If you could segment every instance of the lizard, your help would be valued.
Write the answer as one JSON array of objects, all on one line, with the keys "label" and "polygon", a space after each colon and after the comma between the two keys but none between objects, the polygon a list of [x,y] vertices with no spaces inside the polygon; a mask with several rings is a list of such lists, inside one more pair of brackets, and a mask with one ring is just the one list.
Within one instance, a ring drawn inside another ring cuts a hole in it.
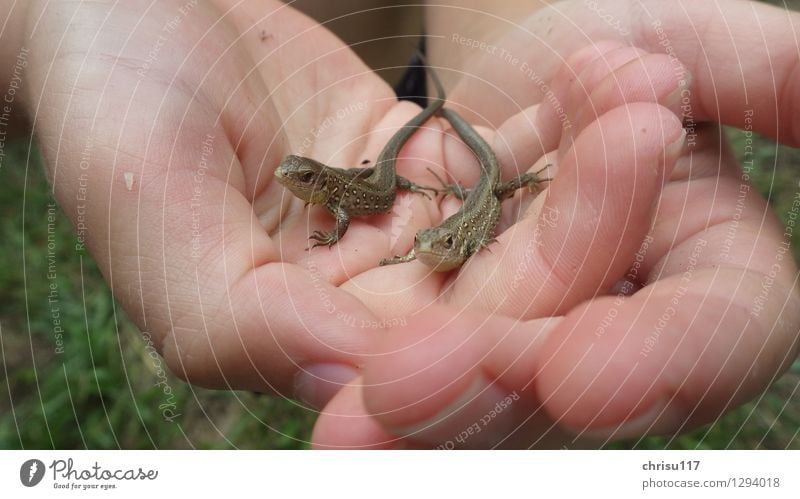
[{"label": "lizard", "polygon": [[440,180],[446,191],[465,201],[460,210],[445,220],[439,226],[419,230],[416,234],[413,249],[406,255],[383,259],[379,265],[387,265],[407,262],[417,259],[434,270],[444,272],[460,267],[473,253],[495,241],[494,234],[501,212],[501,202],[512,196],[517,189],[526,186],[532,189],[539,183],[552,180],[547,178],[539,178],[538,173],[527,173],[501,184],[500,166],[495,154],[490,145],[479,135],[469,123],[454,110],[443,108],[439,112],[451,125],[462,139],[478,157],[481,168],[481,175],[478,184],[466,194],[459,186],[447,186]]},{"label": "lizard", "polygon": [[316,241],[309,249],[319,246],[333,246],[346,232],[352,217],[365,216],[385,213],[391,210],[398,189],[407,190],[427,196],[425,189],[438,194],[438,189],[416,185],[409,180],[396,174],[396,162],[399,151],[416,130],[441,109],[445,100],[444,88],[438,78],[433,78],[438,94],[431,103],[395,133],[382,150],[373,167],[346,169],[331,167],[312,159],[296,155],[289,155],[281,161],[274,174],[278,181],[306,203],[323,205],[336,219],[336,228],[330,232],[315,231],[309,238]]}]

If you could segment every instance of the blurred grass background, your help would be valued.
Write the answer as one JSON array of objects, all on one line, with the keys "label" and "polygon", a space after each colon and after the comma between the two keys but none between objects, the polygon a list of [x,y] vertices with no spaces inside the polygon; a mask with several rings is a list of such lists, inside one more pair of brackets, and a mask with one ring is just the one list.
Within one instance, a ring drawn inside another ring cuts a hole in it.
[{"label": "blurred grass background", "polygon": [[[160,362],[150,357],[143,337],[112,299],[110,292],[90,255],[75,251],[72,226],[56,208],[54,223],[48,229],[48,208],[53,202],[37,151],[25,141],[8,142],[0,180],[0,337],[4,384],[0,401],[0,449],[40,448],[73,449],[87,448],[168,449],[198,448],[209,449],[246,448],[307,449],[315,413],[288,400],[241,392],[210,391],[190,386],[169,373],[159,372]],[[611,448],[684,449],[800,449],[800,362],[795,362],[789,371],[758,398],[730,412],[711,425],[674,437],[654,437],[612,444]],[[778,146],[768,139],[754,137],[754,185],[766,197],[781,218],[785,219],[800,179],[800,151]],[[55,316],[63,328],[63,353],[58,353],[52,328]],[[727,130],[740,159],[745,139],[743,131]],[[179,416],[171,422],[163,419],[160,405],[171,402]],[[800,230],[793,241],[796,259],[800,254]],[[164,381],[173,394],[168,400],[158,383]]]}]

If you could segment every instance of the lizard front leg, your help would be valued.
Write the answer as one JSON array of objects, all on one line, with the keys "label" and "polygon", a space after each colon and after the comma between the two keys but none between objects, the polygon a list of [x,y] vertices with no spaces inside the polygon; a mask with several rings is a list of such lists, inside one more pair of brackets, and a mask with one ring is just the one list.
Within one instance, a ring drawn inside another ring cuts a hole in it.
[{"label": "lizard front leg", "polygon": [[328,232],[316,231],[308,238],[316,241],[317,242],[307,249],[312,249],[318,246],[322,246],[326,245],[330,247],[336,243],[347,231],[350,221],[350,216],[341,206],[334,209],[329,208],[329,210],[336,220],[336,227],[334,231]]},{"label": "lizard front leg", "polygon": [[381,266],[410,262],[416,258],[414,249],[412,249],[407,255],[401,256],[396,256],[389,258],[382,259],[379,264]]}]

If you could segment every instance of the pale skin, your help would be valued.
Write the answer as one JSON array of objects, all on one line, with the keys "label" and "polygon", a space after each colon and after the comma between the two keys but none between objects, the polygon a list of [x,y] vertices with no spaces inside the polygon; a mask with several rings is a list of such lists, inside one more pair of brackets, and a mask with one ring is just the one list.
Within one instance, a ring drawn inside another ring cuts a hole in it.
[{"label": "pale skin", "polygon": [[[496,130],[480,129],[494,146],[507,177],[552,163],[555,180],[541,196],[518,196],[507,205],[497,244],[473,257],[458,273],[432,274],[419,262],[378,268],[380,259],[409,250],[417,229],[436,225],[459,207],[452,198],[440,205],[417,196],[401,195],[395,214],[354,221],[337,247],[304,252],[310,231],[332,224],[325,210],[305,208],[273,180],[273,170],[286,154],[301,152],[333,166],[355,166],[376,155],[394,131],[420,109],[394,100],[392,91],[345,46],[311,20],[277,2],[215,1],[196,5],[155,50],[157,37],[185,2],[126,2],[110,11],[101,3],[58,2],[28,1],[25,12],[5,1],[1,12],[20,17],[3,35],[3,67],[11,67],[21,45],[31,50],[19,110],[32,117],[58,201],[74,222],[85,207],[88,246],[128,314],[151,335],[172,370],[193,383],[212,387],[256,390],[300,397],[321,410],[312,439],[315,447],[436,447],[481,419],[506,396],[516,396],[466,447],[592,445],[611,439],[684,430],[709,421],[763,390],[796,357],[799,318],[795,268],[788,255],[781,262],[763,309],[751,316],[764,277],[773,267],[784,229],[752,189],[740,202],[741,171],[711,125],[699,126],[694,146],[682,149],[682,111],[674,62],[663,51],[641,6],[658,18],[691,79],[693,119],[745,127],[744,99],[754,103],[753,129],[796,147],[800,137],[792,112],[800,87],[794,83],[797,49],[785,46],[799,20],[783,11],[729,1],[725,10],[692,3],[691,15],[661,2],[599,2],[628,28],[625,36],[580,2],[563,2],[546,11],[508,12],[518,23],[470,22],[470,11],[429,10],[426,32],[433,37],[429,63],[440,68],[451,103],[476,124],[491,124]],[[436,185],[427,167],[443,167],[451,178],[472,186],[479,170],[468,150],[434,119],[403,148],[397,172],[419,184]],[[515,65],[449,41],[454,32],[503,47],[532,66],[565,106],[563,116],[543,105],[541,89]],[[627,272],[648,233],[654,241],[643,254],[635,291],[620,300],[611,289]],[[678,304],[653,341],[654,326],[677,297]],[[735,214],[739,220],[733,245],[726,247],[726,235]],[[521,25],[537,32],[546,43],[533,43]],[[437,417],[455,403],[458,409],[452,418]],[[391,328],[365,327],[389,319]],[[680,281],[692,259],[691,280]],[[612,308],[615,318],[597,333]]]}]

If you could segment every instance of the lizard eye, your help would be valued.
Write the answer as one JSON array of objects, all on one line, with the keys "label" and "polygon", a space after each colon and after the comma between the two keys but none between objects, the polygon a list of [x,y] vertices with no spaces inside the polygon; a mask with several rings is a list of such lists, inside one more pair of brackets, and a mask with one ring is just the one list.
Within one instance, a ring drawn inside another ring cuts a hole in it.
[{"label": "lizard eye", "polygon": [[308,183],[313,179],[314,173],[311,171],[305,171],[299,175],[299,180],[304,183]]},{"label": "lizard eye", "polygon": [[444,245],[446,249],[451,249],[453,245],[453,239],[452,235],[448,235],[444,240]]}]

